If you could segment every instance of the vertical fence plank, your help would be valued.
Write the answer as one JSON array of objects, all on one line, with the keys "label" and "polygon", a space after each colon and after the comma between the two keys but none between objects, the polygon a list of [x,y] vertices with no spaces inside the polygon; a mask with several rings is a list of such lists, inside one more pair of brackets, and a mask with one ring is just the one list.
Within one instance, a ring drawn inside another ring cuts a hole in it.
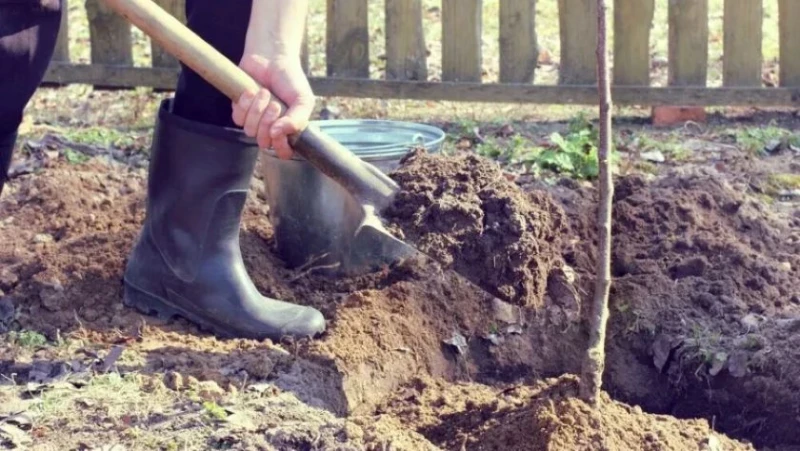
[{"label": "vertical fence plank", "polygon": [[333,77],[348,77],[369,78],[369,64],[368,4],[367,0],[327,0],[327,32],[326,53],[327,75]]},{"label": "vertical fence plank", "polygon": [[499,7],[499,20],[500,34],[499,38],[500,50],[500,61],[499,80],[504,83],[531,83],[534,77],[538,59],[538,46],[535,28],[536,0],[501,0]]},{"label": "vertical fence plank", "polygon": [[89,21],[89,27],[91,46],[91,59],[92,63],[123,65],[132,65],[132,50],[131,25],[121,16],[108,7],[102,0],[86,0],[86,8]]},{"label": "vertical fence plank", "polygon": [[[160,46],[155,41],[151,40],[152,67],[178,67],[179,63],[177,59],[173,57]],[[154,0],[159,5],[166,11],[185,24],[186,22],[184,4],[184,0]]]},{"label": "vertical fence plank", "polygon": [[780,55],[780,85],[783,87],[800,87],[800,1],[796,0],[779,0]]},{"label": "vertical fence plank", "polygon": [[650,32],[654,17],[655,7],[655,0],[616,0],[614,7],[614,48],[613,55],[614,85],[631,85],[648,86],[650,82]]},{"label": "vertical fence plank", "polygon": [[707,80],[709,47],[708,0],[669,0],[669,84],[679,86],[683,85],[706,86]]},{"label": "vertical fence plank", "polygon": [[723,67],[723,81],[725,86],[760,86],[762,77],[762,41],[763,5],[762,0],[725,0],[724,7],[724,44]]},{"label": "vertical fence plank", "polygon": [[69,9],[68,0],[63,0],[62,5],[61,18],[59,32],[53,53],[52,60],[58,62],[70,62],[69,49]]},{"label": "vertical fence plank", "polygon": [[478,82],[482,81],[482,0],[442,0],[442,79],[446,81]]},{"label": "vertical fence plank", "polygon": [[386,66],[386,78],[400,80],[427,80],[427,53],[423,25],[421,0],[386,0],[385,6],[386,52],[387,61]]},{"label": "vertical fence plank", "polygon": [[559,84],[565,85],[588,84],[595,84],[597,78],[596,74],[597,14],[596,0],[558,0],[561,53],[561,60],[559,74]]}]

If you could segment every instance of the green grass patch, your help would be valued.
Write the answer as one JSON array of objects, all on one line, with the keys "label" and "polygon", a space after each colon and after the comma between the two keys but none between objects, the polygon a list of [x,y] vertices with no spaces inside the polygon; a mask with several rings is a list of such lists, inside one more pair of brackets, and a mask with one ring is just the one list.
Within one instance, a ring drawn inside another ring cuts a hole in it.
[{"label": "green grass patch", "polygon": [[12,331],[8,333],[7,338],[9,343],[25,348],[37,348],[45,346],[48,344],[47,338],[42,334],[38,332],[30,330],[22,330],[20,331]]},{"label": "green grass patch", "polygon": [[800,147],[800,136],[787,129],[772,125],[765,127],[753,127],[736,130],[734,135],[737,145],[744,151],[752,154],[761,155],[768,153],[768,149],[789,146]]}]

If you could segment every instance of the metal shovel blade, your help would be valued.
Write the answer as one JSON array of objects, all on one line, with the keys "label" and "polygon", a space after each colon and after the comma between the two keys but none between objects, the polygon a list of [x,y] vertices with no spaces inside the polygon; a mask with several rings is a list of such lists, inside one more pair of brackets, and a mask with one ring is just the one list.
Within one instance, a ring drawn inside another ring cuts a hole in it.
[{"label": "metal shovel blade", "polygon": [[391,265],[419,254],[419,250],[394,236],[384,226],[374,207],[370,205],[362,205],[361,210],[363,215],[349,245],[349,250],[344,259],[342,269],[349,274],[358,274],[370,271],[385,265]]}]

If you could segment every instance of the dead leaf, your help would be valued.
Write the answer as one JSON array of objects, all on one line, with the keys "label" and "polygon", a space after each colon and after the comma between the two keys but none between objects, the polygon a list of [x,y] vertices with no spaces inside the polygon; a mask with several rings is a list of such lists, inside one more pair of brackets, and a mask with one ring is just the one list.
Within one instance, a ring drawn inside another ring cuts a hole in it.
[{"label": "dead leaf", "polygon": [[122,354],[125,348],[121,346],[114,346],[105,358],[104,358],[102,363],[98,367],[97,371],[103,373],[107,372],[111,369]]},{"label": "dead leaf", "polygon": [[468,348],[468,344],[466,339],[463,335],[456,331],[452,334],[452,337],[446,340],[443,340],[444,343],[449,345],[455,347],[459,354],[466,354]]},{"label": "dead leaf", "polygon": [[680,341],[674,338],[664,335],[659,335],[651,346],[651,352],[653,356],[653,362],[655,366],[661,373],[664,369],[671,357],[673,350],[678,347]]},{"label": "dead leaf", "polygon": [[723,352],[718,352],[713,355],[711,366],[708,373],[712,376],[715,376],[721,372],[727,362],[728,358],[727,353]]}]

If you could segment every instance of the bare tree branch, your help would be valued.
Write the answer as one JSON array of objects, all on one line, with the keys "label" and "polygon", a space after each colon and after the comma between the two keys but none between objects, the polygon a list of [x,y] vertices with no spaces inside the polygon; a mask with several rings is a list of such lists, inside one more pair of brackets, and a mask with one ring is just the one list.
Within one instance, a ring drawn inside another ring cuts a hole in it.
[{"label": "bare tree branch", "polygon": [[609,161],[611,144],[611,95],[608,64],[607,37],[607,0],[597,0],[598,27],[597,52],[599,107],[599,144],[598,148],[599,178],[598,232],[599,248],[596,272],[596,282],[592,308],[589,343],[582,365],[580,388],[580,397],[594,406],[598,401],[602,383],[602,378],[605,365],[605,342],[607,322],[609,314],[608,301],[611,279],[610,261],[611,257],[611,234],[613,183]]}]

